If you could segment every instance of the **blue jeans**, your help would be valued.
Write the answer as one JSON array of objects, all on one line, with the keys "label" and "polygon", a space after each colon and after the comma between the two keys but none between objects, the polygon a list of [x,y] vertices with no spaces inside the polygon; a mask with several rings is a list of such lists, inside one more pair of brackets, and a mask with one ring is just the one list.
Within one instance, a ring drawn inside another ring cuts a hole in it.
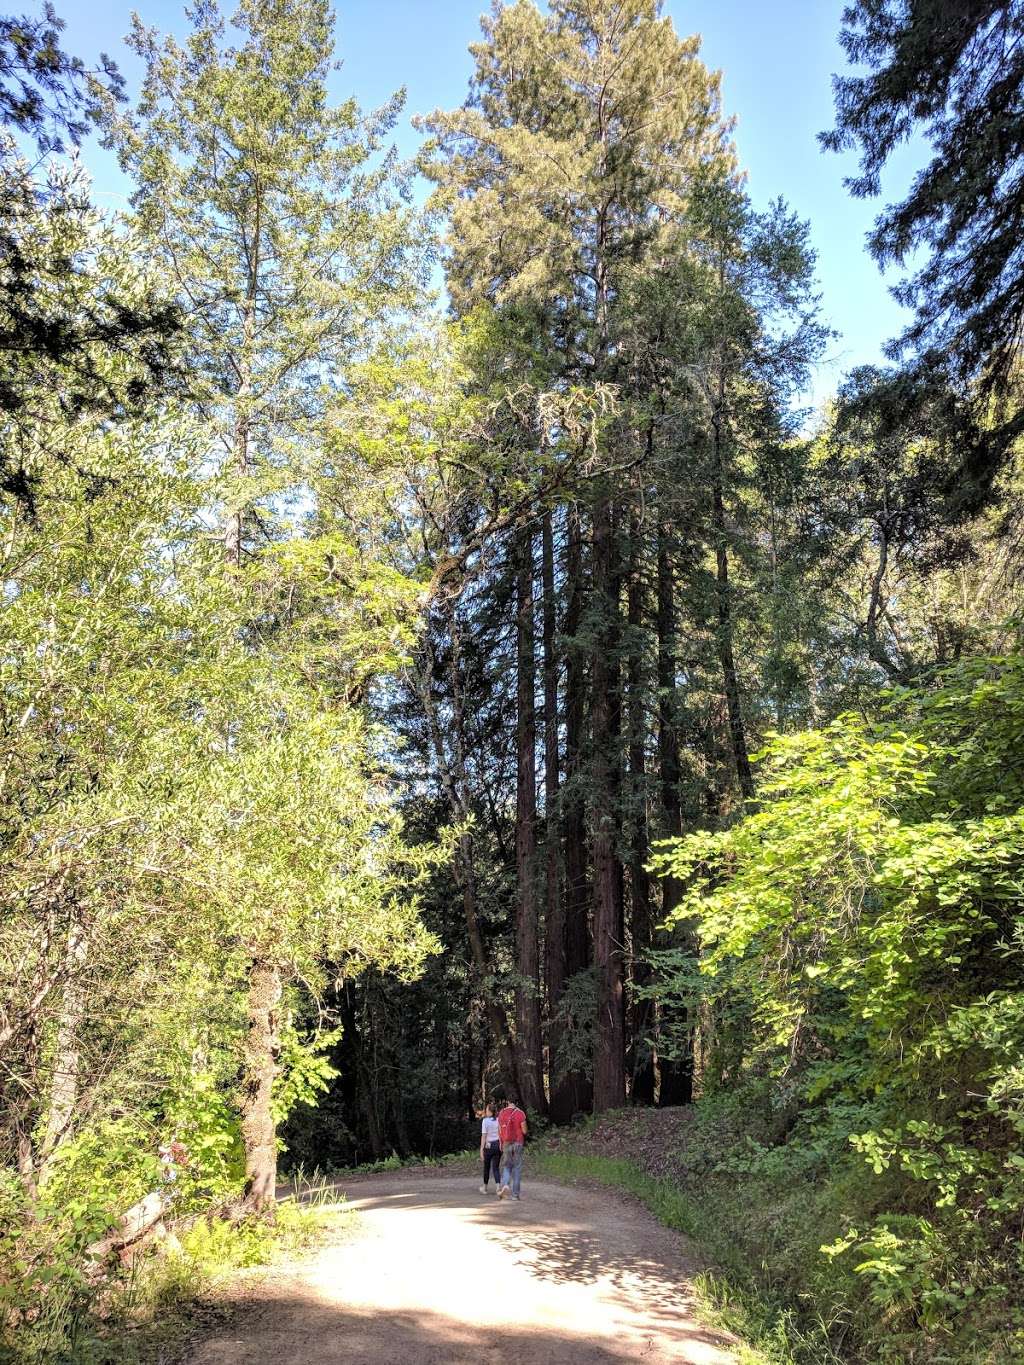
[{"label": "blue jeans", "polygon": [[492,1168],[494,1174],[496,1186],[500,1186],[501,1181],[500,1174],[500,1164],[501,1158],[499,1142],[493,1142],[486,1145],[483,1157],[483,1184],[487,1187]]},{"label": "blue jeans", "polygon": [[523,1142],[506,1144],[502,1154],[502,1183],[510,1188],[511,1193],[515,1196],[519,1196],[523,1162]]}]

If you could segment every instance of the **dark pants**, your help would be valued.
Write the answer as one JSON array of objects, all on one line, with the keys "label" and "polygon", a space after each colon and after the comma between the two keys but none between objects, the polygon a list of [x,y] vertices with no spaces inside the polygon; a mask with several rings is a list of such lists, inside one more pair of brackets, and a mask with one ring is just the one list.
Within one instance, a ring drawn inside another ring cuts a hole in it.
[{"label": "dark pants", "polygon": [[499,1170],[501,1158],[500,1142],[491,1142],[485,1148],[483,1162],[483,1181],[484,1185],[488,1184],[491,1171],[493,1169],[495,1183],[499,1184]]}]

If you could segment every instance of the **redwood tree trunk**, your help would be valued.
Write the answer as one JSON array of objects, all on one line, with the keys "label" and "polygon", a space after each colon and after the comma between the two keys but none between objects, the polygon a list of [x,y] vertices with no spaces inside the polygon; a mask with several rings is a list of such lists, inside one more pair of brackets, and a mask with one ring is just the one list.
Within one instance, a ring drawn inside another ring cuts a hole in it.
[{"label": "redwood tree trunk", "polygon": [[565,912],[561,882],[561,846],[559,802],[558,669],[553,532],[552,517],[550,511],[544,516],[542,532],[542,583],[543,605],[545,794],[545,950],[546,1014],[550,1085],[553,1103],[557,1075],[563,1070],[559,1060],[559,1028],[554,1023],[564,994],[567,971],[566,957]]},{"label": "redwood tree trunk", "polygon": [[386,1155],[385,1107],[382,1101],[378,1047],[379,1038],[375,1016],[372,978],[368,977],[362,990],[357,1077],[358,1096],[373,1159],[378,1161]]},{"label": "redwood tree trunk", "polygon": [[718,617],[717,645],[728,712],[730,738],[739,786],[744,799],[751,799],[754,787],[745,732],[738,679],[734,653],[731,596],[724,501],[724,455],[722,427],[725,420],[725,399],[724,372],[720,372],[718,386],[718,399],[712,422],[713,445],[712,496],[712,522],[715,540],[717,613]]},{"label": "redwood tree trunk", "polygon": [[651,946],[652,922],[650,877],[647,871],[649,840],[647,817],[647,795],[645,682],[643,664],[643,629],[644,605],[642,528],[635,516],[631,524],[631,549],[627,604],[629,631],[628,672],[629,771],[633,817],[630,864],[632,965],[631,980],[633,991],[629,1016],[630,1097],[634,1102],[652,1104],[655,1096],[655,1067],[649,1040],[653,1024],[652,1001],[641,997],[639,991],[649,983],[651,972],[643,954]]},{"label": "redwood tree trunk", "polygon": [[[663,837],[678,837],[681,833],[679,745],[675,722],[673,701],[676,684],[676,637],[675,600],[669,530],[663,522],[658,530],[657,567],[657,614],[656,621],[658,640],[657,668],[658,690],[658,750],[661,796],[661,820]],[[665,917],[674,910],[679,900],[679,886],[676,878],[666,875],[662,881],[663,903],[662,910]]]},{"label": "redwood tree trunk", "polygon": [[282,993],[280,970],[271,962],[257,957],[250,970],[247,1006],[247,1032],[244,1044],[240,1093],[241,1126],[245,1155],[245,1181],[242,1204],[245,1209],[258,1212],[271,1211],[274,1205],[277,1168],[276,1130],[271,1103],[279,1046],[278,1011]]},{"label": "redwood tree trunk", "polygon": [[594,1108],[597,1113],[626,1103],[624,1004],[624,936],[621,864],[618,855],[619,736],[617,651],[619,646],[617,578],[613,510],[609,496],[602,494],[595,505],[593,532],[594,587],[598,618],[592,664],[593,688],[591,710],[593,754],[591,791],[594,858],[594,959],[596,971],[597,1001],[594,1036]]},{"label": "redwood tree trunk", "polygon": [[[677,837],[681,832],[679,743],[675,722],[673,699],[676,683],[676,628],[674,588],[669,529],[662,521],[658,534],[657,594],[658,678],[659,707],[658,734],[662,829],[664,837]],[[688,1049],[684,1056],[658,1057],[660,1084],[658,1098],[660,1107],[689,1103],[692,1098],[692,1052]],[[667,917],[680,901],[680,887],[677,879],[667,875],[662,880],[662,914]]]},{"label": "redwood tree trunk", "polygon": [[[567,511],[566,606],[564,633],[566,638],[565,743],[566,784],[562,803],[565,856],[565,945],[567,982],[589,968],[591,962],[589,917],[590,897],[585,811],[583,754],[586,696],[585,649],[578,638],[582,618],[584,594],[583,539],[578,506],[572,504]],[[592,1106],[592,1080],[581,1067],[565,1067],[552,1076],[551,1113],[556,1122],[567,1123],[577,1114],[589,1112]]]},{"label": "redwood tree trunk", "polygon": [[535,700],[534,555],[532,537],[523,532],[517,547],[517,773],[516,842],[517,906],[516,925],[517,975],[516,995],[517,1053],[519,1066],[520,1102],[529,1110],[543,1113],[546,1109],[543,1075],[538,927],[536,817],[536,717]]}]

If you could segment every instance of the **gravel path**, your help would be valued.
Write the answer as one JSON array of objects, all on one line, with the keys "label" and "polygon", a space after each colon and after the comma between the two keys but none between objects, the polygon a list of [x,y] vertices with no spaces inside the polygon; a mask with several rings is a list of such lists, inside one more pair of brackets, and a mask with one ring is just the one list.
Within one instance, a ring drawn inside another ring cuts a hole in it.
[{"label": "gravel path", "polygon": [[637,1205],[607,1193],[525,1180],[522,1203],[478,1195],[476,1184],[462,1175],[415,1178],[408,1173],[398,1178],[364,1180],[341,1186],[360,1215],[357,1234],[307,1260],[280,1265],[239,1282],[229,1327],[207,1340],[189,1358],[190,1365],[435,1365],[482,1365],[491,1351],[519,1365],[592,1365],[597,1362],[685,1362],[689,1365],[734,1365],[735,1357],[725,1338],[703,1327],[694,1319],[687,1278],[692,1269],[680,1240]]}]

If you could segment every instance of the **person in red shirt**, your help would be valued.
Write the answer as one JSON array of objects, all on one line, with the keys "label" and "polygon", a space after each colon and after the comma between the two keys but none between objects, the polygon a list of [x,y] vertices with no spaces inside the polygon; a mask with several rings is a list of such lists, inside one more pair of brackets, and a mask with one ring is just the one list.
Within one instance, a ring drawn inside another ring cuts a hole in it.
[{"label": "person in red shirt", "polygon": [[513,1098],[507,1097],[499,1101],[498,1124],[502,1158],[502,1168],[498,1193],[499,1199],[509,1196],[517,1201],[521,1198],[520,1190],[523,1160],[524,1141],[528,1130],[527,1116],[515,1103]]}]

